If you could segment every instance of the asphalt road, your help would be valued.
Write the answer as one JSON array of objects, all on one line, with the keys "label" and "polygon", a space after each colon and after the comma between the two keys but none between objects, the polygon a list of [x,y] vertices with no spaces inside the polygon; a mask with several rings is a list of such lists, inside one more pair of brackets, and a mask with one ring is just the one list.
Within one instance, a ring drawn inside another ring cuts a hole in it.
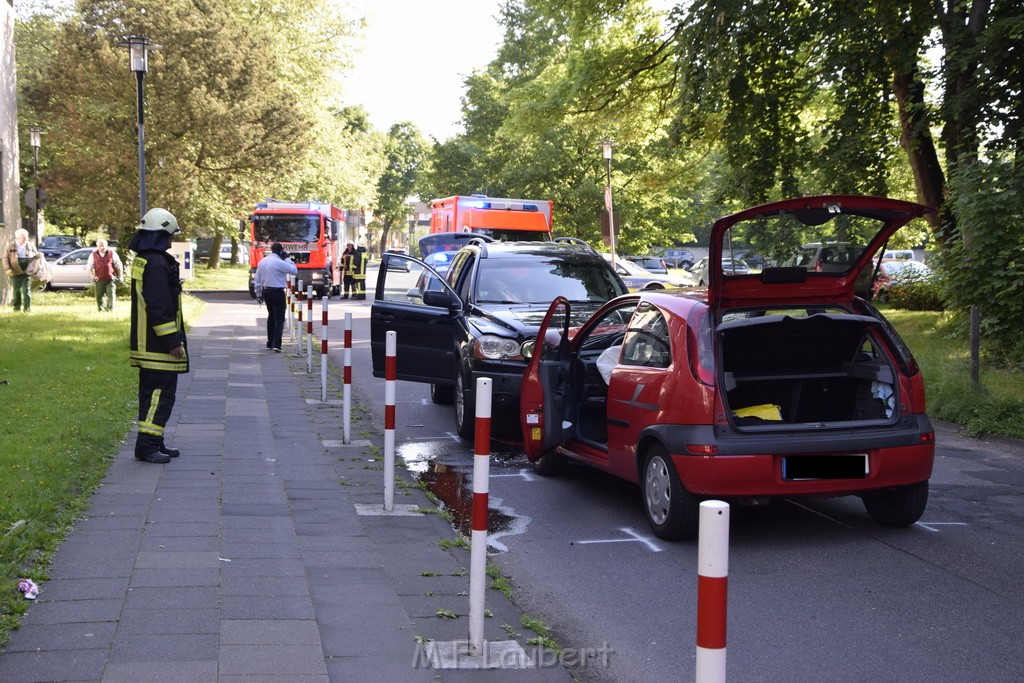
[{"label": "asphalt road", "polygon": [[[1024,553],[1024,453],[1019,445],[966,439],[941,428],[929,506],[921,522],[909,529],[888,529],[871,521],[858,498],[777,501],[763,507],[731,507],[727,673],[733,681],[1024,681],[1024,575],[1021,558]],[[566,476],[547,479],[534,476],[518,448],[495,447],[490,483],[492,560],[512,579],[516,604],[545,622],[562,648],[611,648],[607,663],[595,660],[573,672],[584,681],[692,680],[694,669],[696,593],[696,543],[660,541],[651,534],[640,507],[638,488],[579,465]],[[473,445],[456,439],[452,407],[431,404],[428,385],[398,382],[395,434],[399,455],[455,508],[466,507]],[[383,424],[384,381],[372,378],[368,340],[370,302],[331,302],[331,340],[340,340],[342,313],[354,313],[354,396]],[[341,343],[331,342],[332,361],[342,366]]]}]

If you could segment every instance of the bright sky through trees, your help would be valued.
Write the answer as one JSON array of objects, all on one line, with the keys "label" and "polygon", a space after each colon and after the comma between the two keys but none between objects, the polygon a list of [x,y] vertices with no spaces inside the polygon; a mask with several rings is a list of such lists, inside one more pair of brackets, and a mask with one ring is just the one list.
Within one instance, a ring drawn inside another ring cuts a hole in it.
[{"label": "bright sky through trees", "polygon": [[344,78],[346,104],[362,104],[368,111],[375,127],[383,131],[400,121],[411,121],[426,135],[445,140],[457,132],[464,78],[475,69],[482,68],[493,59],[502,36],[502,29],[498,22],[500,0],[338,0],[346,3],[367,20],[361,52],[355,56],[355,69]]}]

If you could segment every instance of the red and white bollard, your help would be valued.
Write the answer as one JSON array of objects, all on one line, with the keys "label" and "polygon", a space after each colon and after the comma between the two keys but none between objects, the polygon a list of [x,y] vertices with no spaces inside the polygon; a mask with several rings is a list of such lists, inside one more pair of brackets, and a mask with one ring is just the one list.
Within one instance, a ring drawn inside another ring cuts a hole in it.
[{"label": "red and white bollard", "polygon": [[726,647],[727,597],[730,507],[726,502],[712,500],[701,502],[699,510],[697,627],[695,680],[699,683],[724,683],[726,679]]},{"label": "red and white bollard", "polygon": [[396,370],[396,360],[397,332],[387,330],[386,335],[385,393],[384,434],[384,510],[391,512],[394,508],[395,426]]},{"label": "red and white bollard", "polygon": [[291,291],[292,274],[286,274],[286,284],[284,293],[285,295],[286,310],[285,321],[285,329],[288,333],[290,339],[291,337],[291,324],[290,313]]},{"label": "red and white bollard", "polygon": [[299,279],[297,286],[297,302],[296,306],[297,314],[297,320],[296,325],[298,330],[297,339],[297,353],[302,354],[303,338],[303,290],[303,281]]},{"label": "red and white bollard", "polygon": [[306,371],[309,375],[312,371],[312,356],[313,334],[313,313],[312,309],[313,303],[313,288],[311,284],[306,290],[307,336],[307,358]]},{"label": "red and white bollard", "polygon": [[471,544],[469,627],[469,647],[471,656],[483,655],[484,637],[486,559],[488,527],[489,464],[490,460],[491,430],[492,378],[478,378],[476,389],[476,411],[474,440],[473,493]]},{"label": "red and white bollard", "polygon": [[322,315],[320,332],[321,342],[321,362],[320,366],[321,388],[321,397],[322,403],[327,403],[327,370],[328,364],[327,360],[329,331],[328,330],[328,299],[325,295],[321,300],[322,304]]},{"label": "red and white bollard", "polygon": [[351,440],[351,394],[352,372],[352,315],[349,311],[344,314],[343,388],[343,444],[349,444]]}]

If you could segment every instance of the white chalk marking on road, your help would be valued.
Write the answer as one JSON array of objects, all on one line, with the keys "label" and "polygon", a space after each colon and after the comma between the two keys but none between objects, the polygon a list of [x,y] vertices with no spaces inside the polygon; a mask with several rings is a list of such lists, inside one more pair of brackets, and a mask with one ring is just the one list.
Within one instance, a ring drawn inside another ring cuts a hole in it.
[{"label": "white chalk marking on road", "polygon": [[524,468],[517,473],[507,474],[491,474],[489,478],[514,477],[521,478],[526,481],[534,481],[536,478],[532,475],[531,470]]},{"label": "white chalk marking on road", "polygon": [[933,532],[938,532],[941,530],[932,527],[939,526],[967,526],[967,523],[951,522],[918,522],[914,524]]},{"label": "white chalk marking on road", "polygon": [[834,523],[849,529],[853,529],[853,527],[842,522],[821,512],[796,502],[790,499],[786,499],[788,503],[824,518]]},{"label": "white chalk marking on road", "polygon": [[358,515],[363,516],[402,516],[427,517],[424,513],[420,512],[420,506],[412,504],[394,504],[391,511],[385,510],[382,503],[354,503]]},{"label": "white chalk marking on road", "polygon": [[451,432],[446,432],[446,435],[452,440],[456,442],[460,442],[462,438],[458,436],[458,435]]},{"label": "white chalk marking on road", "polygon": [[648,537],[639,534],[630,528],[621,528],[618,530],[632,537],[621,539],[610,539],[588,540],[577,541],[576,543],[581,545],[586,544],[625,543],[626,542],[639,542],[645,545],[652,552],[662,552],[662,549]]}]

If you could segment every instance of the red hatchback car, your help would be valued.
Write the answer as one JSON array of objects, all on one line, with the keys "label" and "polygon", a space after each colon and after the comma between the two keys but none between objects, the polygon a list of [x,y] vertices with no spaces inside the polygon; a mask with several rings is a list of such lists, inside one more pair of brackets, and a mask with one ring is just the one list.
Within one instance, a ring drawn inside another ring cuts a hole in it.
[{"label": "red hatchback car", "polygon": [[[676,293],[642,292],[613,298],[579,328],[570,328],[570,303],[561,297],[551,304],[522,384],[521,413],[525,451],[539,474],[557,474],[568,456],[640,485],[644,510],[655,535],[665,539],[689,538],[697,533],[699,501],[711,497],[763,502],[772,497],[860,495],[869,515],[884,526],[908,526],[919,520],[926,506],[934,453],[934,432],[925,411],[924,385],[913,356],[886,319],[856,292],[869,289],[873,257],[901,225],[932,210],[921,205],[882,198],[844,195],[794,199],[757,207],[720,219],[712,229],[709,288]],[[867,245],[845,272],[822,272],[786,265],[801,246],[814,238]],[[723,256],[740,247],[754,248],[769,259],[761,273],[734,275],[721,269]]]}]

